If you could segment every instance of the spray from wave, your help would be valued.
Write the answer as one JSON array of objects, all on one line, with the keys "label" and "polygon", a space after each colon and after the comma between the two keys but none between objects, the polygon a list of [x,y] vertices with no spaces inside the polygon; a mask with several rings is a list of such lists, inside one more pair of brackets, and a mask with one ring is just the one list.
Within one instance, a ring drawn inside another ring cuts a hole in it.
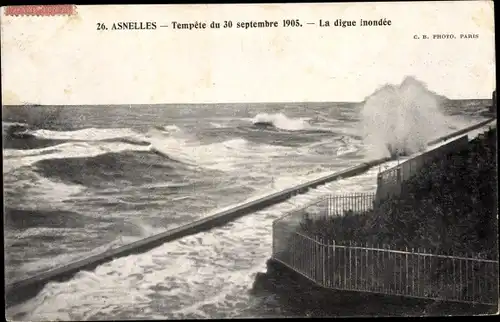
[{"label": "spray from wave", "polygon": [[296,119],[287,117],[285,114],[281,113],[272,114],[264,113],[260,113],[252,119],[252,124],[268,124],[280,129],[291,131],[295,131],[307,129],[309,128],[309,123],[305,119],[299,118]]},{"label": "spray from wave", "polygon": [[383,157],[401,155],[407,155],[421,151],[425,147],[427,142],[438,136],[447,126],[446,118],[440,107],[438,96],[427,89],[426,85],[412,77],[408,77],[398,86],[389,84],[382,87],[366,98],[361,111],[361,124],[364,140],[368,147],[368,153],[373,157]]}]

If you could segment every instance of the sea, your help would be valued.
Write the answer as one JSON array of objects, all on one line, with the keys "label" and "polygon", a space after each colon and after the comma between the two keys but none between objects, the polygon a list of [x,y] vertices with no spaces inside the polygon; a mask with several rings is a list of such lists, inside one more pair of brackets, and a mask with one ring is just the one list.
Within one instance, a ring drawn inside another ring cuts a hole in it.
[{"label": "sea", "polygon": [[[71,262],[192,222],[237,204],[353,166],[371,158],[362,128],[364,103],[280,103],[58,106],[29,106],[3,107],[3,152],[6,283],[23,279]],[[167,243],[145,253],[119,258],[100,266],[91,272],[80,272],[68,281],[48,284],[34,298],[8,309],[6,317],[17,320],[87,320],[276,317],[289,316],[291,310],[278,301],[273,294],[254,295],[251,290],[257,272],[266,272],[266,262],[271,256],[272,220],[325,195],[375,191],[378,167],[361,175],[332,182],[273,206],[238,219],[224,226]],[[448,100],[439,107],[446,122],[426,135],[435,138],[483,120],[491,100]],[[11,136],[14,126],[19,136]]]}]

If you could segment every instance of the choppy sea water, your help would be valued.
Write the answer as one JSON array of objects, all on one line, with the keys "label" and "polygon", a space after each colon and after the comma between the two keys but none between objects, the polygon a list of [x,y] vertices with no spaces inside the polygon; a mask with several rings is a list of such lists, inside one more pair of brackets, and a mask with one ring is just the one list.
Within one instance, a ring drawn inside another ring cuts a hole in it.
[{"label": "choppy sea water", "polygon": [[[4,141],[4,184],[7,281],[27,277],[83,257],[173,228],[214,213],[222,208],[300,183],[359,163],[368,158],[360,129],[360,103],[305,103],[301,104],[241,104],[158,106],[103,106],[63,107],[55,119],[41,124],[27,124],[27,138]],[[257,272],[265,271],[265,263],[271,253],[271,224],[274,219],[322,195],[337,193],[374,191],[376,168],[360,176],[337,181],[235,221],[225,226],[174,241],[143,254],[124,257],[100,266],[93,272],[82,272],[66,283],[50,283],[36,298],[9,309],[8,316],[31,320],[64,319],[181,318],[254,317],[287,315],[288,309],[277,304],[273,297],[253,296],[249,292]],[[450,101],[446,105],[447,125],[435,133],[436,137],[485,119],[480,114],[488,105],[483,101]],[[31,107],[28,111],[4,113],[4,131],[21,116],[44,114],[48,107]]]}]

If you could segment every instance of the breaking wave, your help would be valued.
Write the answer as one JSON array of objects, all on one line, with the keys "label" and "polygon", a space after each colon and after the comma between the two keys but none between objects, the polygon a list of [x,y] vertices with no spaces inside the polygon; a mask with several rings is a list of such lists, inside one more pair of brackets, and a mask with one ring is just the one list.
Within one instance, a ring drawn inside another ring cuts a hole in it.
[{"label": "breaking wave", "polygon": [[438,96],[427,89],[426,85],[412,77],[407,77],[399,86],[387,84],[376,91],[365,100],[361,112],[361,121],[362,133],[370,154],[374,157],[381,157],[411,154],[422,150],[428,141],[441,135],[448,127],[446,118],[440,106]]},{"label": "breaking wave", "polygon": [[281,113],[272,114],[264,113],[258,113],[252,120],[252,124],[261,123],[268,124],[280,129],[291,131],[295,131],[304,130],[310,128],[310,126],[306,119],[302,118],[288,118],[285,114]]},{"label": "breaking wave", "polygon": [[292,148],[263,144],[255,144],[243,138],[232,138],[224,141],[207,144],[203,144],[198,140],[192,138],[175,125],[157,126],[150,129],[145,133],[140,133],[128,128],[111,128],[107,129],[95,128],[90,128],[73,131],[33,130],[28,130],[31,135],[40,140],[54,140],[55,145],[47,147],[21,150],[17,149],[4,149],[4,173],[25,166],[29,166],[40,161],[54,159],[81,158],[91,158],[110,153],[115,154],[129,151],[140,152],[151,152],[189,166],[200,167],[212,170],[231,171],[250,159],[266,161],[275,155],[286,150],[292,154]]}]

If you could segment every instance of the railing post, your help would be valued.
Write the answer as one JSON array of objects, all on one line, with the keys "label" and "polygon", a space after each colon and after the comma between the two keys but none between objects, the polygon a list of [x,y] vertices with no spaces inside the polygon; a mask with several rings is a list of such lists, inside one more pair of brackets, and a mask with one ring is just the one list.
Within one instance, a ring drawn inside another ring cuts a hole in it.
[{"label": "railing post", "polygon": [[352,289],[352,241],[350,241],[349,248],[349,282],[349,289]]},{"label": "railing post", "polygon": [[405,247],[405,272],[406,280],[404,289],[406,296],[409,292],[408,293],[409,286],[409,282],[408,277],[409,279],[408,262],[408,249],[409,248]]},{"label": "railing post", "polygon": [[467,258],[465,261],[465,276],[466,280],[465,284],[466,290],[465,294],[465,298],[468,302],[470,300],[469,293],[470,288],[469,278],[469,273],[468,264],[469,260]]},{"label": "railing post", "polygon": [[[335,240],[333,240],[332,243],[333,247],[331,248],[333,253],[333,264],[330,270],[333,273],[329,276],[331,277],[330,280],[333,278],[333,282],[334,286],[336,286],[337,276],[337,271],[335,263],[336,257],[336,251]],[[332,283],[330,281],[330,287]],[[328,262],[331,263],[331,261]],[[330,247],[329,248],[330,250]]]},{"label": "railing post", "polygon": [[462,261],[463,260],[459,259],[459,283],[460,287],[459,289],[458,300],[462,300],[462,291],[461,291],[463,287],[462,280],[462,264],[461,266]]},{"label": "railing post", "polygon": [[393,257],[393,277],[394,282],[393,287],[393,292],[397,294],[397,276],[396,271],[397,265],[396,254],[389,251],[390,256]]},{"label": "railing post", "polygon": [[475,261],[473,261],[472,264],[472,298],[474,302],[476,297],[475,289],[476,283],[474,271],[475,265]]},{"label": "railing post", "polygon": [[317,251],[318,250],[317,247],[318,245],[317,240],[318,236],[316,235],[315,234],[311,241],[313,245],[312,249],[313,251],[313,274],[314,280],[317,284],[319,280],[318,271],[318,265],[319,267],[318,261],[319,259]]},{"label": "railing post", "polygon": [[354,250],[353,248],[354,254],[354,280],[355,282],[354,289],[357,290],[359,289],[359,284],[358,265],[357,266],[358,258],[358,254],[357,256],[358,250],[358,246],[357,242],[354,242]]},{"label": "railing post", "polygon": [[342,271],[343,276],[342,283],[342,289],[347,289],[347,274],[348,268],[347,253],[348,249],[346,245],[345,244],[343,248],[341,248],[343,254],[344,260],[343,264],[342,265],[343,273]]},{"label": "railing post", "polygon": [[418,254],[417,259],[417,293],[420,298],[421,294],[420,292],[421,290],[420,284],[421,286],[420,275],[420,262],[421,256],[420,251],[420,247],[418,248],[417,249]]},{"label": "railing post", "polygon": [[427,274],[428,276],[426,261],[427,257],[425,248],[423,248],[423,267],[423,271],[422,273],[424,274],[423,279],[423,286],[422,284],[423,292],[423,297],[427,297]]},{"label": "railing post", "polygon": [[326,267],[325,245],[325,241],[323,237],[322,236],[320,240],[321,244],[320,245],[321,249],[322,267],[322,284],[324,287],[327,286],[326,277]]},{"label": "railing post", "polygon": [[[372,263],[373,267],[372,272],[372,279],[371,290],[376,292],[379,291],[379,272],[378,257],[379,253],[378,248],[379,250],[379,244],[377,243],[372,245]],[[377,248],[377,251],[373,250]]]},{"label": "railing post", "polygon": [[[452,292],[453,299],[457,298],[456,297],[456,277],[455,262],[455,258],[452,258],[453,277]],[[453,251],[451,256],[454,257],[454,254]]]},{"label": "railing post", "polygon": [[314,281],[313,265],[314,267],[314,248],[313,241],[311,238],[307,238],[308,242],[308,246],[309,260],[308,265],[309,263],[309,277],[313,279]]},{"label": "railing post", "polygon": [[[412,255],[412,261],[411,265],[412,269],[412,273],[411,280],[412,278],[411,295],[414,296],[415,294],[415,266],[414,262],[415,254],[414,248],[411,249]],[[418,254],[417,257],[418,259]]]}]

